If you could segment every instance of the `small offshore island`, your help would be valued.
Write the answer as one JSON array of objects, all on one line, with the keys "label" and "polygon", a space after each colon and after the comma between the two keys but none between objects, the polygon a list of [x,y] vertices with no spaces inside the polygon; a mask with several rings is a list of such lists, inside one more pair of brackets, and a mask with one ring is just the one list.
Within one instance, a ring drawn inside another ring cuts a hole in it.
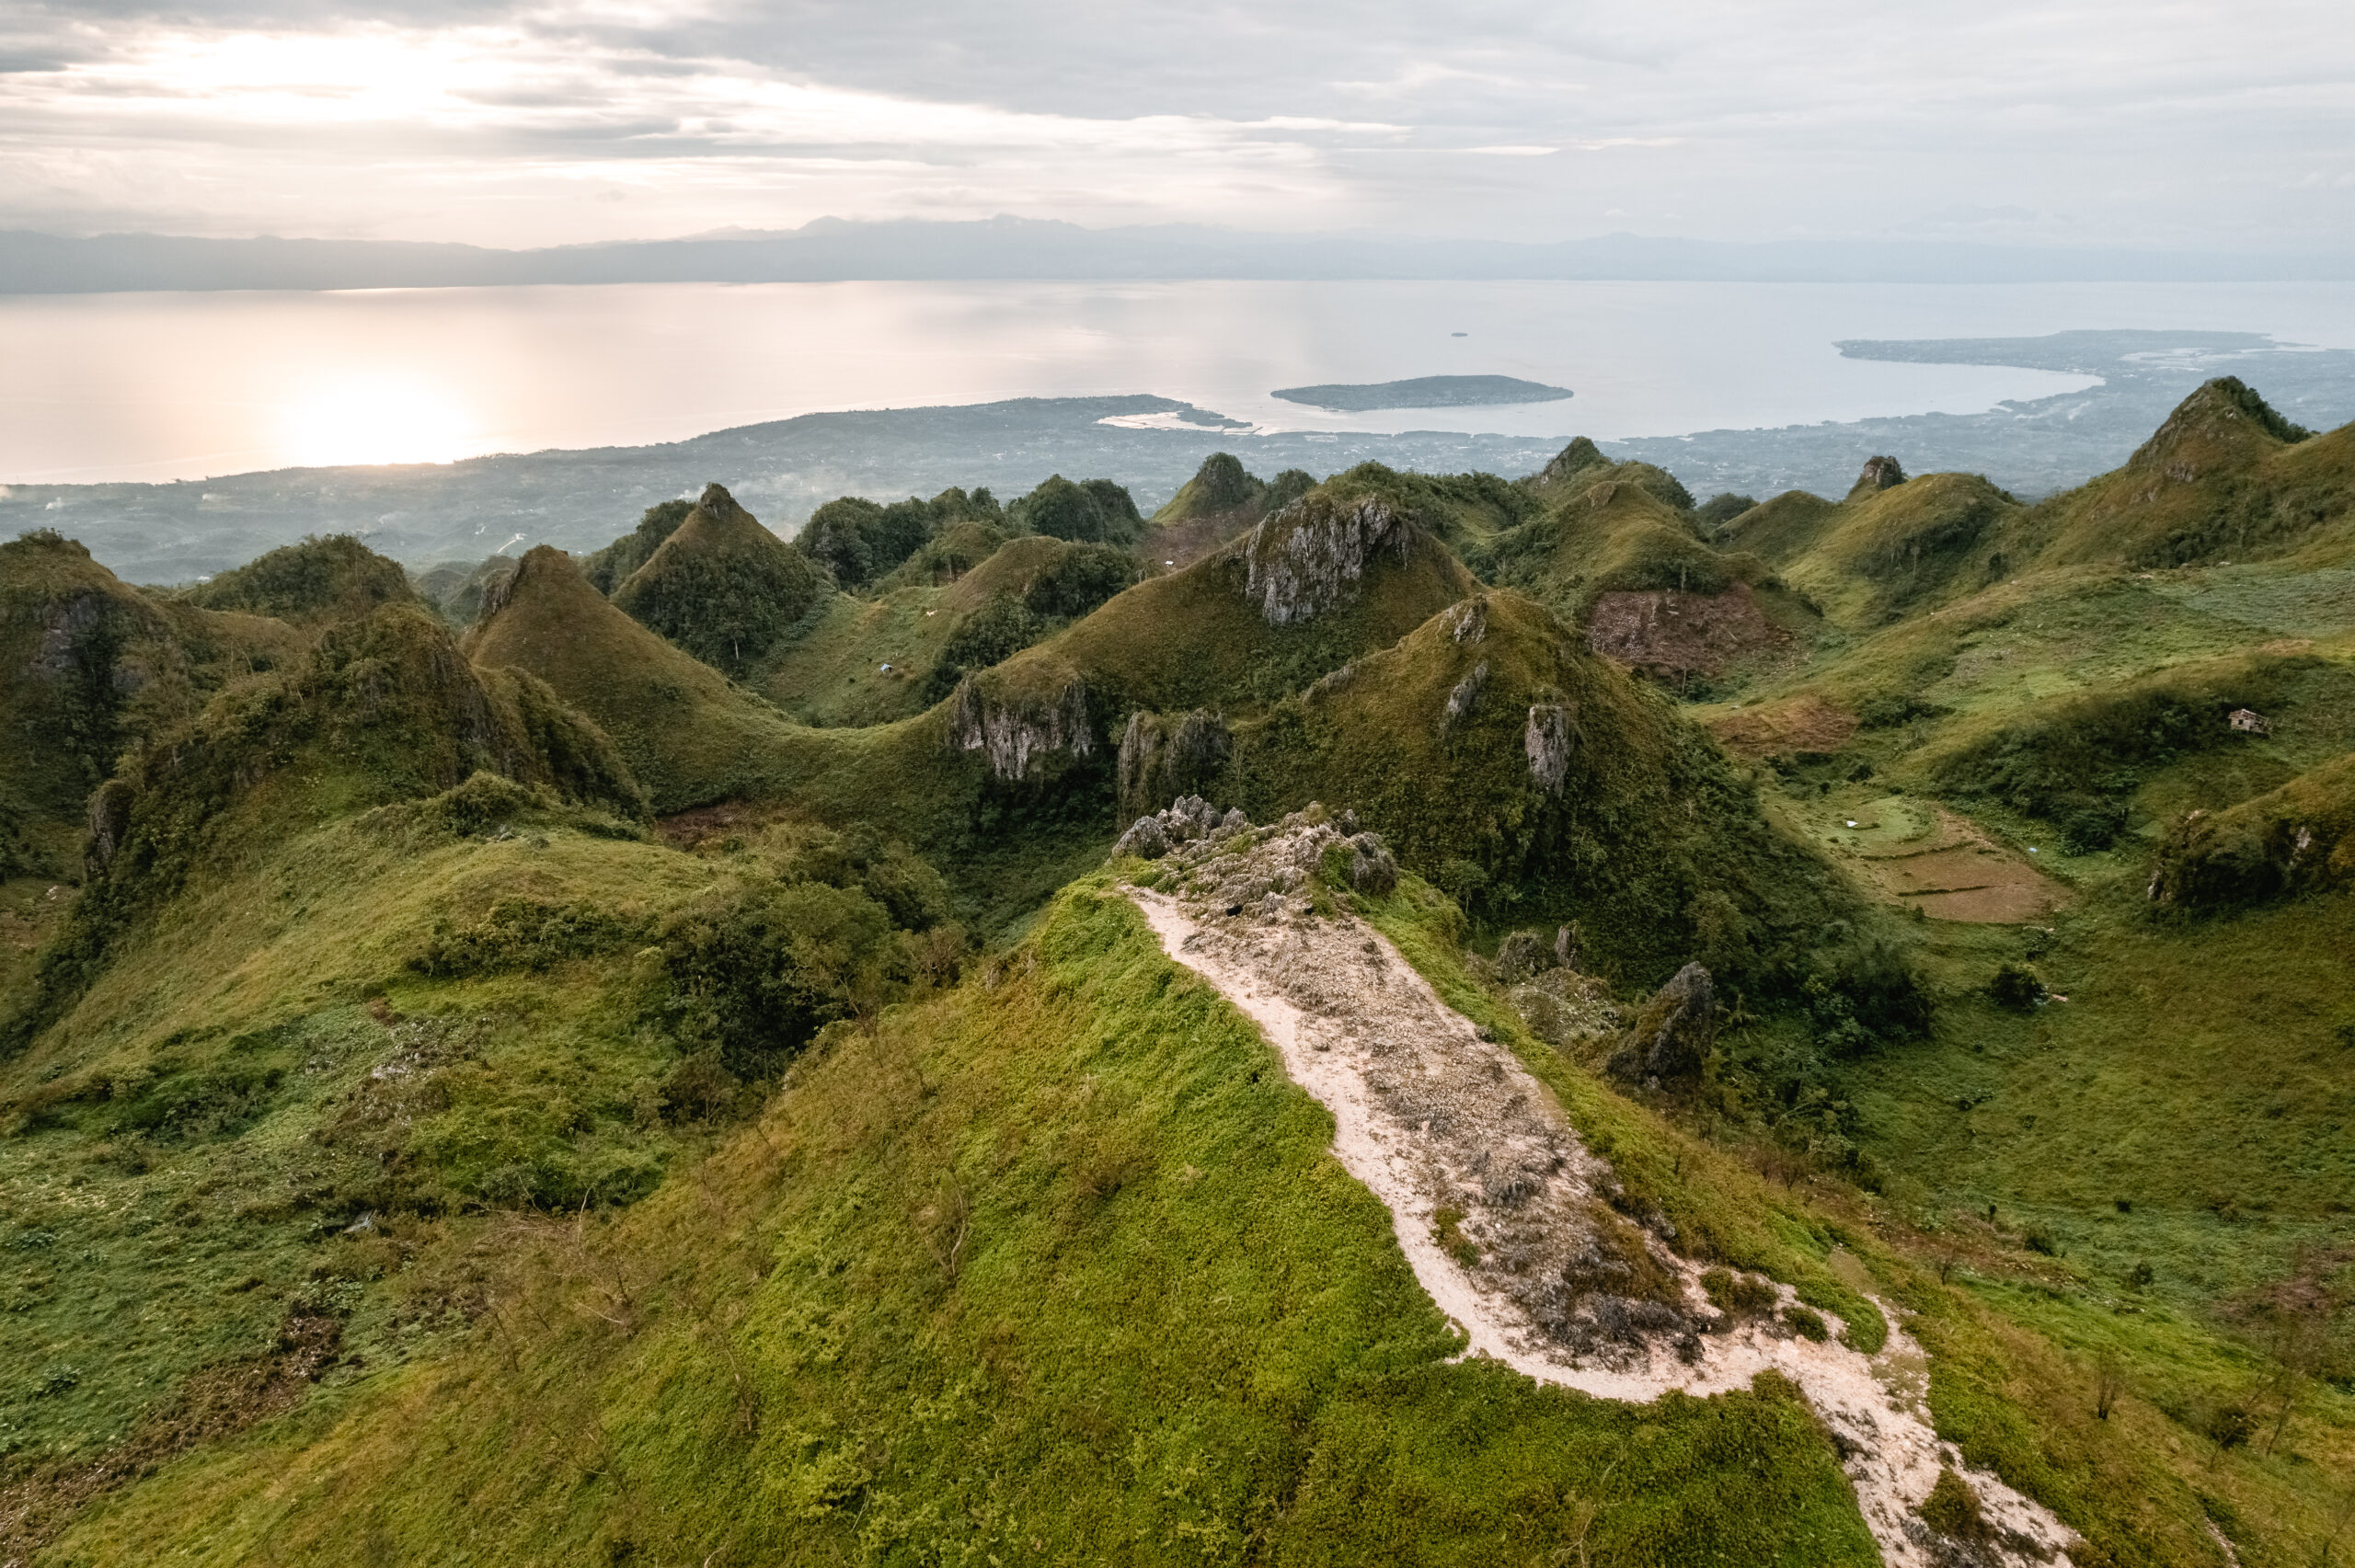
[{"label": "small offshore island", "polygon": [[1567,399],[1574,395],[1569,389],[1499,375],[1433,376],[1365,384],[1321,384],[1274,390],[1270,396],[1334,412],[1353,413],[1389,409],[1473,406],[1547,402]]}]

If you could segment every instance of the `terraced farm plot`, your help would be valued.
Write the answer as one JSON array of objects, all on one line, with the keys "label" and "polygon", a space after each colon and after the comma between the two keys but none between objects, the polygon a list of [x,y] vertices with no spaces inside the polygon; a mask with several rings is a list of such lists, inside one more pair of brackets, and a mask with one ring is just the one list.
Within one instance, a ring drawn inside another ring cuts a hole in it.
[{"label": "terraced farm plot", "polygon": [[1902,907],[1919,907],[1932,919],[1983,923],[2026,923],[2045,917],[2069,901],[2069,890],[2024,857],[2002,846],[1959,815],[1928,801],[1893,795],[1854,807],[1811,806],[1797,816],[1811,836],[1842,856],[1872,891]]}]

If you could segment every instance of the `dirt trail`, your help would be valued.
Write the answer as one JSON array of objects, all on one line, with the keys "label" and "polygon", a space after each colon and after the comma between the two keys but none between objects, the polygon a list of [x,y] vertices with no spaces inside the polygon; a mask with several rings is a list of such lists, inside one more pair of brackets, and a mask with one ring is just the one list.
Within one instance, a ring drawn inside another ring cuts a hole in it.
[{"label": "dirt trail", "polygon": [[[1889,1564],[1917,1568],[1960,1561],[2016,1564],[2064,1562],[2072,1534],[2049,1513],[1986,1472],[1969,1471],[1926,1420],[1927,1358],[1890,1311],[1888,1345],[1870,1358],[1837,1342],[1843,1323],[1826,1313],[1832,1338],[1813,1342],[1784,1312],[1797,1304],[1790,1289],[1752,1276],[1749,1310],[1718,1311],[1702,1288],[1701,1268],[1670,1251],[1674,1230],[1658,1215],[1633,1224],[1609,1166],[1589,1151],[1552,1095],[1503,1045],[1482,1039],[1374,930],[1353,917],[1315,915],[1305,895],[1319,857],[1350,845],[1314,810],[1258,830],[1201,811],[1192,831],[1180,806],[1164,816],[1178,843],[1163,863],[1162,890],[1129,889],[1173,959],[1204,978],[1263,1029],[1292,1077],[1334,1114],[1337,1157],[1390,1208],[1399,1243],[1421,1284],[1465,1337],[1465,1354],[1493,1357],[1531,1377],[1606,1398],[1645,1403],[1673,1389],[1699,1395],[1741,1388],[1770,1368],[1794,1380],[1837,1437],[1865,1519]],[[1981,1498],[1993,1539],[1966,1544],[1936,1536],[1914,1512],[1945,1465],[1962,1474]]]}]

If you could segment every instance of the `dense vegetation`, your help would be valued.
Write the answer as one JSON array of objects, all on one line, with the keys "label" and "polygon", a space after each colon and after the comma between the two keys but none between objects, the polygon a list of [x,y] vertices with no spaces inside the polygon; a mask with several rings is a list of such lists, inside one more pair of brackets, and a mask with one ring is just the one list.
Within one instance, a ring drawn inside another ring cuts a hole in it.
[{"label": "dense vegetation", "polygon": [[[713,485],[576,565],[553,549],[408,578],[352,540],[308,540],[190,589],[134,589],[51,532],[0,554],[0,1557],[45,1562],[1246,1560],[1871,1562],[1841,1456],[1788,1384],[1628,1406],[1462,1361],[1374,1199],[1334,1162],[1331,1124],[1242,1016],[1168,961],[1100,864],[1124,821],[1195,793],[1263,821],[1318,801],[1382,837],[1396,885],[1342,892],[1466,1018],[1516,1052],[1688,1257],[1773,1277],[1880,1344],[1874,1293],[1924,1345],[1939,1435],[2068,1521],[2081,1563],[2320,1563],[2355,1551],[2355,1286],[2345,1236],[2355,885],[2355,429],[2309,435],[2228,382],[2197,393],[2120,473],[2028,506],[1970,476],[1877,457],[1846,498],[1694,498],[1671,474],[1574,442],[1537,475],[1252,475],[1216,457],[1149,523],[1110,481],[827,505],[787,543]],[[1714,977],[1713,1042],[1690,1077],[1627,1084],[1608,1066],[1687,963]],[[1980,1504],[1957,1476],[1921,1517],[1968,1539]]]}]

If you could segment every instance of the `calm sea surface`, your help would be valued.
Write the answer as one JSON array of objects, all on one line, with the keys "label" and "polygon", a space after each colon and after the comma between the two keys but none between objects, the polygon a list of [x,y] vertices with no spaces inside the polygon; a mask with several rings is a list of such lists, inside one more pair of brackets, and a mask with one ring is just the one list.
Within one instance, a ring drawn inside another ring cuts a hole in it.
[{"label": "calm sea surface", "polygon": [[[1273,429],[1447,429],[1612,438],[1986,408],[1997,401],[2077,390],[2086,380],[2038,371],[1844,361],[1834,339],[2011,336],[2102,326],[2255,330],[2320,347],[2355,348],[2355,285],[1814,285],[1550,282],[1023,282],[558,287],[0,297],[0,482],[194,478],[294,464],[442,460],[497,452],[652,442],[812,411],[976,402],[1027,395],[1157,393]],[[1449,373],[1501,373],[1573,388],[1570,402],[1331,417],[1268,397],[1276,386]]]}]

